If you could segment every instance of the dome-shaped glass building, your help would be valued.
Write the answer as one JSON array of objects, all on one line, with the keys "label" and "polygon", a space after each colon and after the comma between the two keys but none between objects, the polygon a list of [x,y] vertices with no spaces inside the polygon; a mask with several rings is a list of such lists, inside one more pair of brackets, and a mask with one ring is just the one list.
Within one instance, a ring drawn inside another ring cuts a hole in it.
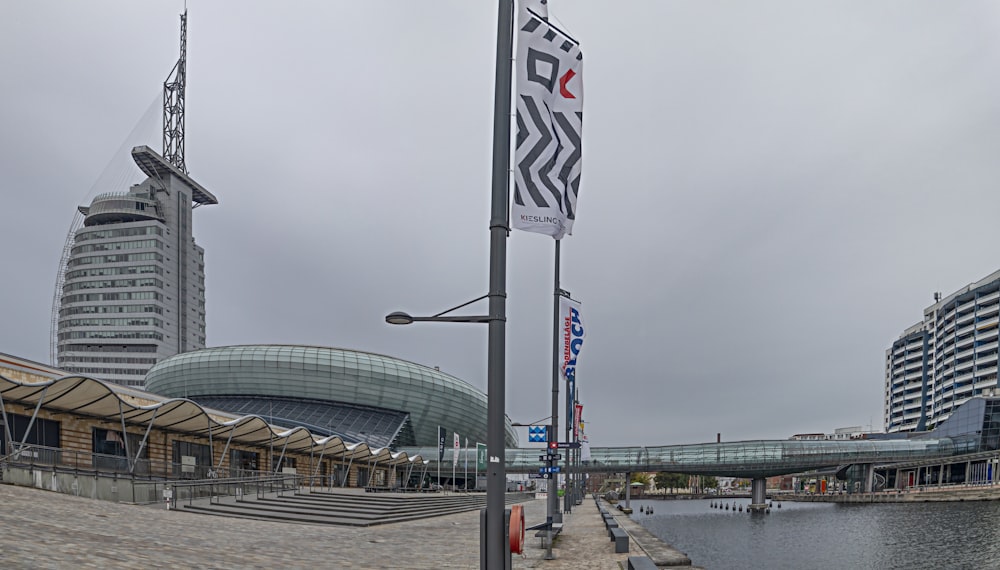
[{"label": "dome-shaped glass building", "polygon": [[[472,442],[485,442],[487,430],[487,396],[462,380],[432,368],[378,354],[335,348],[289,345],[246,345],[204,349],[180,354],[157,363],[145,376],[146,390],[163,396],[188,398],[207,407],[244,415],[258,415],[278,425],[303,426],[315,434],[338,435],[346,441],[365,442],[372,446],[400,447],[405,446],[437,447],[438,426],[444,428],[447,435],[446,447],[451,447],[452,432]],[[506,417],[506,448],[518,447],[517,437]]]}]

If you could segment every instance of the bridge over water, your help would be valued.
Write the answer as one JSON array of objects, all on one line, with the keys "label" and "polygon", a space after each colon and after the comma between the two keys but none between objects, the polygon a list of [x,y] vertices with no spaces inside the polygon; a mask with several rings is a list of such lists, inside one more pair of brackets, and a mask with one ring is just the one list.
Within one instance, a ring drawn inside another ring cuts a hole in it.
[{"label": "bridge over water", "polygon": [[[870,439],[832,441],[788,440],[762,440],[659,446],[597,447],[591,449],[591,459],[574,468],[574,472],[657,472],[662,471],[695,475],[729,476],[763,481],[765,477],[860,465],[870,473],[873,466],[917,462],[968,454],[1000,451],[1000,397],[980,397],[971,399],[955,409],[951,416],[932,431],[874,436]],[[543,462],[541,458],[546,452],[545,448],[506,449],[505,461],[507,473],[537,473]],[[406,452],[435,460],[438,455],[436,448],[406,449]]]},{"label": "bridge over water", "polygon": [[[767,477],[819,470],[846,470],[850,466],[859,474],[866,491],[873,491],[876,466],[914,464],[941,459],[943,463],[962,460],[955,456],[966,456],[971,464],[971,454],[990,455],[990,461],[1000,460],[1000,397],[976,397],[957,407],[950,417],[930,432],[885,435],[864,439],[837,441],[782,440],[758,440],[661,446],[599,447],[590,449],[590,459],[571,468],[568,472],[670,472],[697,475],[727,476],[752,479],[752,507],[764,507]],[[505,459],[506,473],[537,473],[544,464],[545,448],[506,449]],[[406,452],[433,460],[439,456],[436,448],[406,449]],[[938,472],[939,481],[945,472],[943,466]]]},{"label": "bridge over water", "polygon": [[[591,459],[572,470],[588,472],[656,472],[663,471],[696,475],[728,476],[753,479],[856,464],[882,464],[945,457],[976,451],[976,442],[965,439],[940,438],[936,439],[862,440],[831,441],[763,440],[660,446],[618,447],[596,447],[591,449]],[[545,448],[506,449],[506,473],[536,473],[545,464],[539,459],[546,454]],[[406,450],[409,455],[419,453],[422,458],[437,458],[437,448],[415,448]],[[447,453],[444,462],[451,463],[451,455]],[[470,463],[474,464],[475,456],[470,456]],[[465,461],[460,455],[459,466]]]}]

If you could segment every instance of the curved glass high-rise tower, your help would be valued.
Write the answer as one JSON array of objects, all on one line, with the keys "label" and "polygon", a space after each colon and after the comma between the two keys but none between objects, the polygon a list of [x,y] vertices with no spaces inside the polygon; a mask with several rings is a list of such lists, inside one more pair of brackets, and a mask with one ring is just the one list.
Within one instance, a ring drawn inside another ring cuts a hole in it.
[{"label": "curved glass high-rise tower", "polygon": [[204,254],[192,235],[192,213],[195,206],[219,203],[212,194],[150,148],[141,145],[132,150],[132,158],[148,178],[123,193],[98,194],[88,206],[82,206],[83,226],[77,231],[67,264],[58,317],[58,366],[63,369],[125,385],[142,387],[145,374],[157,361],[187,351],[206,347],[205,314]]}]

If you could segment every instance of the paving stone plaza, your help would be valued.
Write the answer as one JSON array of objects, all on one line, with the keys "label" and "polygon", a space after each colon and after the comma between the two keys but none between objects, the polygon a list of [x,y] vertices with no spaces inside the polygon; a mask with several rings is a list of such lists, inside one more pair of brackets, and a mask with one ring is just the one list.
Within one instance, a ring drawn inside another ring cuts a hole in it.
[{"label": "paving stone plaza", "polygon": [[[479,513],[474,511],[414,521],[360,528],[287,523],[218,517],[156,507],[127,505],[81,498],[13,485],[0,485],[0,557],[5,568],[391,568],[450,568],[473,569],[479,567]],[[629,554],[615,554],[595,502],[588,499],[564,517],[564,529],[553,551],[557,559],[544,561],[545,551],[530,531],[526,537],[526,556],[513,555],[513,568],[582,569],[625,569],[628,555],[645,555],[635,538],[644,536],[640,527],[623,516],[618,517],[631,535]],[[526,525],[531,526],[545,520],[545,500],[524,502]]]}]

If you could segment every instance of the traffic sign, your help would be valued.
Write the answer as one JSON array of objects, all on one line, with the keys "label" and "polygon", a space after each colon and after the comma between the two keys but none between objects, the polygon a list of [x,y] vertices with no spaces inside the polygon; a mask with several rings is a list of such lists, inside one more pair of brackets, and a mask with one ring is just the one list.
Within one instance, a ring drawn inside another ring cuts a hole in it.
[{"label": "traffic sign", "polygon": [[[574,449],[582,447],[581,446],[580,442],[555,442],[558,448],[570,448]],[[552,444],[550,442],[550,449]]]},{"label": "traffic sign", "polygon": [[529,479],[550,479],[551,475],[547,473],[538,473],[540,474],[529,473],[528,475]]},{"label": "traffic sign", "polygon": [[547,455],[539,456],[539,461],[557,461],[562,459],[562,456],[558,454],[549,454]]},{"label": "traffic sign", "polygon": [[539,469],[539,473],[559,473],[561,469],[559,466],[550,466],[548,467],[540,467]]}]

